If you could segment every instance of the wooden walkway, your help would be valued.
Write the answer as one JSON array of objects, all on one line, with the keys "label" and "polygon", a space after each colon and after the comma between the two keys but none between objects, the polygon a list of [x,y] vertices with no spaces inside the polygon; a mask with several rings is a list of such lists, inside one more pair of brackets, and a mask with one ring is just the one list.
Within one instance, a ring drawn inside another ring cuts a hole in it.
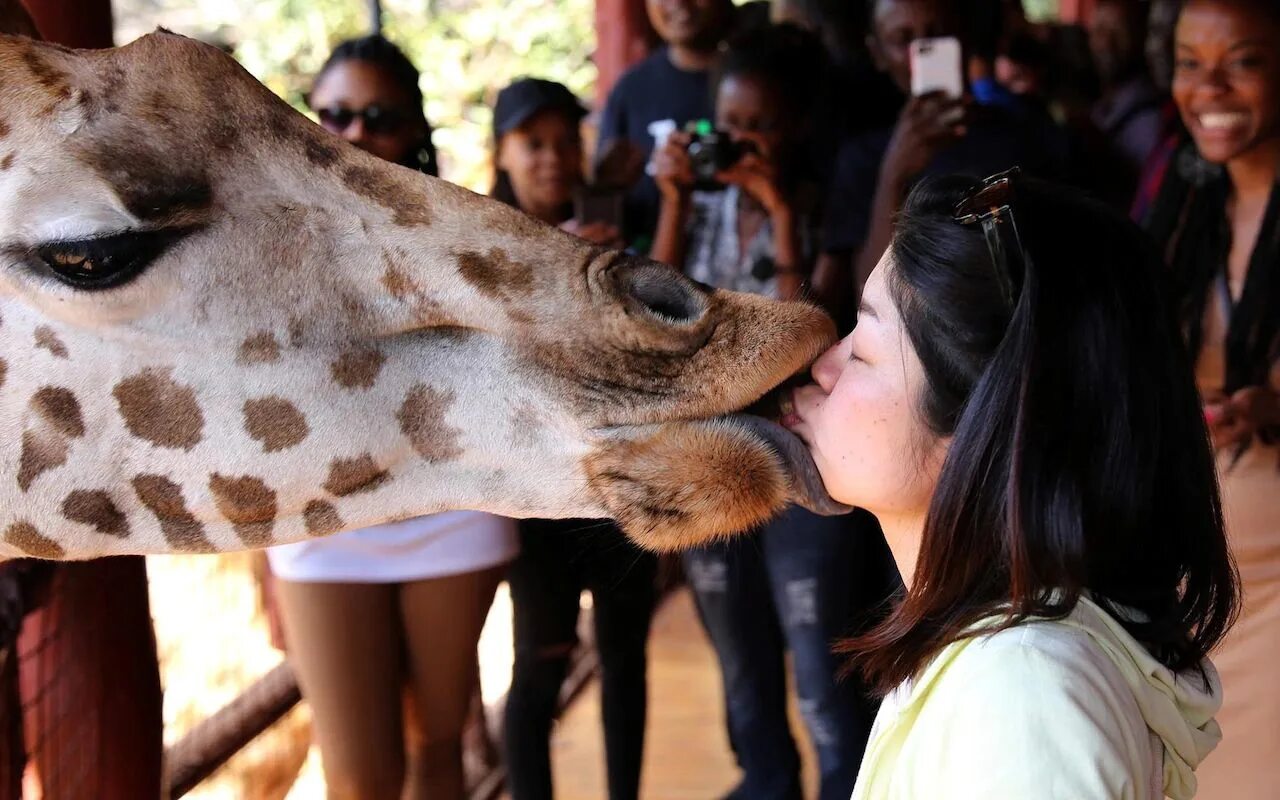
[{"label": "wooden walkway", "polygon": [[[642,797],[646,800],[715,800],[733,788],[739,776],[725,732],[720,678],[714,654],[699,623],[690,591],[684,587],[668,598],[655,617],[650,643],[648,726],[642,780]],[[600,692],[597,680],[578,697],[555,729],[551,740],[556,800],[605,800],[607,796],[600,714]],[[791,711],[792,723],[805,763],[804,781],[807,796],[815,795],[816,767],[793,703]]]}]

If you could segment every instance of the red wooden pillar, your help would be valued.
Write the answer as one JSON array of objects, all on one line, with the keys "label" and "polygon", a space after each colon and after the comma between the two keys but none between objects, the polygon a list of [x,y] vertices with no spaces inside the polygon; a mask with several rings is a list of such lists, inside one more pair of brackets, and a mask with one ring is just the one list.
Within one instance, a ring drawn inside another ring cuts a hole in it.
[{"label": "red wooden pillar", "polygon": [[44,39],[73,48],[101,48],[113,46],[113,22],[110,0],[23,0]]},{"label": "red wooden pillar", "polygon": [[595,21],[597,44],[594,59],[598,72],[596,87],[597,106],[601,108],[612,87],[627,68],[647,55],[658,40],[649,22],[645,8],[645,0],[596,0]]},{"label": "red wooden pillar", "polygon": [[1069,23],[1078,23],[1082,24],[1088,21],[1095,5],[1095,0],[1060,0],[1059,14],[1062,22]]}]

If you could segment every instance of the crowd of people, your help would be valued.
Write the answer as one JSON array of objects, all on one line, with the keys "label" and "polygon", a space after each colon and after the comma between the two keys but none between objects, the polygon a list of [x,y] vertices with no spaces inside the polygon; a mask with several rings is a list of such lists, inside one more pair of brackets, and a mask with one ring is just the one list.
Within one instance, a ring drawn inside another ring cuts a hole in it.
[{"label": "crowd of people", "polygon": [[[1280,740],[1280,686],[1269,670],[1280,648],[1280,4],[1266,0],[1098,0],[1086,27],[1030,25],[1016,2],[781,0],[736,6],[728,0],[647,0],[648,16],[663,45],[621,77],[595,115],[561,83],[522,75],[495,94],[492,197],[589,241],[650,256],[709,286],[825,305],[849,336],[814,368],[815,386],[797,391],[791,424],[810,446],[833,496],[866,510],[826,519],[795,508],[748,535],[683,554],[682,565],[722,673],[727,734],[742,775],[730,799],[800,798],[800,756],[787,720],[786,655],[790,653],[799,708],[819,761],[820,799],[859,797],[1272,797]],[[514,521],[458,511],[280,548],[271,553],[289,651],[309,703],[332,797],[462,797],[462,734],[476,694],[476,638],[499,581],[509,579],[514,610],[514,668],[502,740],[513,800],[553,797],[548,738],[577,635],[580,592],[592,591],[610,799],[639,797],[647,701],[645,653],[660,564],[604,520]],[[438,168],[416,70],[392,44],[377,35],[339,45],[307,98],[321,125],[373,154],[432,175]],[[912,91],[912,42],[953,36],[963,49],[964,95]],[[999,608],[1012,616],[984,648],[963,649],[964,632]],[[1027,725],[1059,727],[1057,750],[1037,752]],[[1059,660],[1048,667],[1017,650],[1012,631]],[[1065,630],[1086,631],[1111,660],[1085,655]],[[1238,567],[1241,613],[1228,634],[1238,592],[1225,542]],[[596,152],[584,153],[584,123],[595,128]],[[1061,630],[1026,622],[1058,618]],[[1107,737],[1088,721],[1111,720]]]}]

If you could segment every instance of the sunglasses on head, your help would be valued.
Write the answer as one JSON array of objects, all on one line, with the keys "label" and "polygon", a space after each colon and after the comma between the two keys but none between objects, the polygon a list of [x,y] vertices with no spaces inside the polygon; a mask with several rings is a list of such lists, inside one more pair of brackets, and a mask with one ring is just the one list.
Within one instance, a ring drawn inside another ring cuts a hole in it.
[{"label": "sunglasses on head", "polygon": [[396,133],[402,129],[408,121],[408,116],[403,112],[374,105],[361,109],[350,109],[338,106],[321,108],[316,110],[321,125],[332,132],[341,134],[346,131],[358,117],[362,120],[365,131],[373,135]]},{"label": "sunglasses on head", "polygon": [[1010,307],[1014,306],[1025,278],[1028,258],[1023,248],[1014,215],[1015,180],[1020,174],[1020,169],[1016,167],[986,179],[954,208],[954,220],[961,225],[981,225],[991,257],[995,274],[1005,300]]}]

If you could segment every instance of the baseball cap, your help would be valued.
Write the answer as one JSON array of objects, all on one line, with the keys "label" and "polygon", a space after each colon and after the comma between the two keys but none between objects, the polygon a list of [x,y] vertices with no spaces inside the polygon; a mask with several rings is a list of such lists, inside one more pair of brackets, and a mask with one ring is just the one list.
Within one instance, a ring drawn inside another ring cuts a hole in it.
[{"label": "baseball cap", "polygon": [[494,133],[500,136],[518,127],[535,115],[546,110],[562,111],[577,120],[585,116],[587,111],[572,92],[562,84],[549,80],[527,77],[516,80],[498,93],[493,116]]}]

